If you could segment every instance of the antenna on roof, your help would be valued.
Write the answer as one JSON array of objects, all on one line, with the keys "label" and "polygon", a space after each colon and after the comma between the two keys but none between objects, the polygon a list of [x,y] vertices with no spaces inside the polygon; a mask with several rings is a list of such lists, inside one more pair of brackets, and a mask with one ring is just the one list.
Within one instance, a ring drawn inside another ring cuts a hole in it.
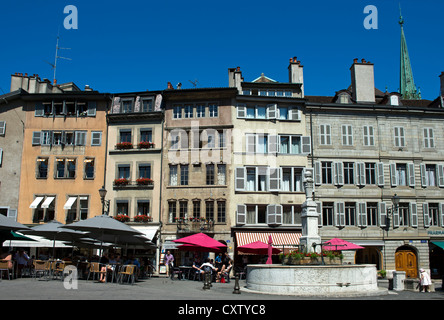
[{"label": "antenna on roof", "polygon": [[196,88],[198,83],[199,83],[197,79],[193,80],[195,81],[187,80],[191,83],[192,83],[194,88]]},{"label": "antenna on roof", "polygon": [[59,47],[59,31],[57,37],[56,48],[54,64],[52,64],[48,62],[47,63],[51,65],[52,69],[54,70],[54,74],[53,78],[54,80],[54,84],[56,84],[56,77],[57,65],[57,61],[58,59],[73,60],[70,58],[62,57],[58,55],[58,50],[60,49],[65,50],[69,50],[72,48],[65,48]]}]

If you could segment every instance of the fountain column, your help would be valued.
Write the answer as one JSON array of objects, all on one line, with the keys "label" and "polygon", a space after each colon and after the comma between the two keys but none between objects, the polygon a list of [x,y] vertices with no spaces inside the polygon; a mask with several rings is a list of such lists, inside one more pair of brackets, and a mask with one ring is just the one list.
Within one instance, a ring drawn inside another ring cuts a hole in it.
[{"label": "fountain column", "polygon": [[[317,212],[317,205],[313,198],[314,183],[313,178],[313,174],[312,169],[306,169],[304,175],[304,180],[303,180],[306,196],[306,201],[302,205],[302,235],[300,239],[300,244],[304,246],[304,250],[308,252],[312,252],[315,250],[313,246],[314,243],[318,244],[322,242],[318,232],[318,226],[319,214],[321,214]],[[317,246],[315,251],[320,252],[321,248]]]}]

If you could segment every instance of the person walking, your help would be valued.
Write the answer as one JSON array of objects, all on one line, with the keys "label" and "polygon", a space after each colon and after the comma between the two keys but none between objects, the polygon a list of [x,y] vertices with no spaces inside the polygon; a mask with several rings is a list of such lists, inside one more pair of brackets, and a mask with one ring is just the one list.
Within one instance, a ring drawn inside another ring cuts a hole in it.
[{"label": "person walking", "polygon": [[428,273],[422,268],[420,268],[420,291],[421,293],[423,288],[424,290],[424,292],[430,292],[430,285],[432,284],[431,279]]}]

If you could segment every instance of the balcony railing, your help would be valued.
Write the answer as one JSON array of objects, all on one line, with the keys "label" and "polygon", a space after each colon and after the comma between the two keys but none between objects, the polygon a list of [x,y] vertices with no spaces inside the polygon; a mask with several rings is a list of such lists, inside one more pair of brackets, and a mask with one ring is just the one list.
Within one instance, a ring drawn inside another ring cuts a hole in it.
[{"label": "balcony railing", "polygon": [[141,141],[143,142],[139,142],[135,147],[131,142],[125,142],[117,143],[115,146],[115,150],[125,150],[144,149],[153,149],[155,148],[155,144],[152,142],[147,142]]},{"label": "balcony railing", "polygon": [[214,231],[214,222],[211,220],[203,219],[195,218],[197,219],[190,218],[192,219],[186,219],[178,218],[180,219],[176,219],[177,230],[179,233],[196,232],[210,232]]},{"label": "balcony railing", "polygon": [[154,182],[152,179],[146,178],[140,178],[134,181],[125,178],[121,178],[119,179],[115,179],[113,185],[114,189],[132,189],[130,188],[137,189],[149,189],[154,187]]}]

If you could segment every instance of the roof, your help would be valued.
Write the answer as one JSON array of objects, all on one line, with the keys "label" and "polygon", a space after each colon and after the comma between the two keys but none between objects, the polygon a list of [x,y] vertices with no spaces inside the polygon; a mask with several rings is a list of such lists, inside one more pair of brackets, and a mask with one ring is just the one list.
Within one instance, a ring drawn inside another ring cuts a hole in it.
[{"label": "roof", "polygon": [[264,75],[264,73],[262,73],[260,74],[262,75],[251,82],[258,83],[268,83],[272,82],[273,83],[277,83],[277,81],[270,78]]}]

